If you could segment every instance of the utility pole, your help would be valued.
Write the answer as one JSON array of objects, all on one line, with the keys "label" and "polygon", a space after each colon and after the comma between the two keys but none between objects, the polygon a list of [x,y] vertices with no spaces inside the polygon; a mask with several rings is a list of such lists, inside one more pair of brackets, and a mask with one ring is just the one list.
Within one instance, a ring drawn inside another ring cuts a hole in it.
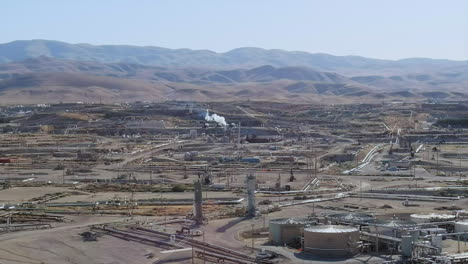
[{"label": "utility pole", "polygon": [[238,129],[238,138],[237,140],[238,148],[240,148],[241,140],[241,135],[240,137],[241,131],[241,123],[239,120]]},{"label": "utility pole", "polygon": [[167,217],[166,206],[163,206],[163,193],[162,189],[164,185],[164,178],[162,177],[161,176],[162,180],[162,184],[160,188],[160,198],[161,208],[163,209],[164,215],[164,232],[166,231],[167,219]]},{"label": "utility pole", "polygon": [[462,174],[462,159],[460,153],[460,149],[458,153],[459,159],[459,179],[461,182]]},{"label": "utility pole", "polygon": [[11,222],[12,213],[9,213],[7,217],[7,232],[10,232],[10,228]]},{"label": "utility pole", "polygon": [[436,160],[437,174],[439,174],[439,158],[440,146],[440,142],[437,146],[439,147],[435,149],[437,150],[436,153]]},{"label": "utility pole", "polygon": [[134,204],[135,206],[134,197],[134,191],[135,193],[134,187],[132,187],[131,198],[130,207],[131,205],[130,216],[133,216]]}]

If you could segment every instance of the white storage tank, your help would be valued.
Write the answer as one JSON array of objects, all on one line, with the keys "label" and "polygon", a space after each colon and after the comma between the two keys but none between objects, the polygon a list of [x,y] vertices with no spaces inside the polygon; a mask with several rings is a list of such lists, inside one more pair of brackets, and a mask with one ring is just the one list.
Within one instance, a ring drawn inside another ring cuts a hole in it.
[{"label": "white storage tank", "polygon": [[349,226],[335,225],[318,225],[310,227],[304,229],[304,241],[303,250],[317,256],[328,257],[350,257],[356,255],[359,250],[359,232],[357,228]]},{"label": "white storage tank", "polygon": [[391,220],[377,220],[373,222],[369,223],[369,228],[372,234],[373,233],[377,233],[383,235],[395,237],[399,237],[402,235],[401,234],[400,230],[405,229],[409,229],[415,227],[415,223],[414,222],[406,221],[395,219]]},{"label": "white storage tank", "polygon": [[336,214],[332,214],[328,215],[328,219],[334,224],[346,223],[349,224],[361,224],[376,220],[375,219],[375,217],[369,214],[361,213],[338,213]]},{"label": "white storage tank", "polygon": [[454,232],[456,233],[467,232],[467,235],[462,235],[461,237],[465,238],[463,239],[468,239],[468,218],[467,220],[463,220],[456,222],[455,223],[455,227]]},{"label": "white storage tank", "polygon": [[410,217],[411,221],[416,223],[419,224],[425,223],[438,222],[452,221],[456,218],[455,217],[454,215],[446,214],[440,214],[433,213],[429,214],[412,214]]}]

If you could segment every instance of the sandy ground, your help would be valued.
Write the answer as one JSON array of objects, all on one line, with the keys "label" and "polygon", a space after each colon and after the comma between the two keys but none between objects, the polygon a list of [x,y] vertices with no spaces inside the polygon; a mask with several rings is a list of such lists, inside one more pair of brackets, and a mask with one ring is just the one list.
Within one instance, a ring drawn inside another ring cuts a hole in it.
[{"label": "sandy ground", "polygon": [[[57,203],[68,202],[74,202],[79,201],[88,202],[101,201],[111,199],[117,196],[121,198],[125,197],[130,198],[132,194],[129,192],[100,192],[98,193],[87,194],[79,195],[75,195],[65,197],[52,201]],[[203,198],[208,197],[208,199],[225,198],[229,198],[238,199],[241,198],[230,192],[208,192],[207,195],[204,191]],[[193,199],[193,192],[175,193],[163,193],[162,196],[165,199]],[[161,193],[145,192],[134,192],[134,199],[158,199],[161,197]]]},{"label": "sandy ground", "polygon": [[4,190],[0,190],[0,203],[11,203],[24,202],[34,198],[42,196],[46,194],[61,192],[70,191],[70,189],[64,187],[44,186],[42,187],[15,187],[8,189]]},{"label": "sandy ground", "polygon": [[31,236],[18,238],[13,240],[0,242],[0,263],[46,263],[51,264],[55,263],[59,264],[66,263],[153,263],[153,260],[145,258],[145,254],[156,252],[154,248],[144,245],[132,242],[128,242],[108,236],[100,238],[98,242],[83,242],[78,234],[86,230],[84,229],[76,228],[65,230],[68,232],[57,232],[53,236],[43,237],[47,234],[38,234]]},{"label": "sandy ground", "polygon": [[104,223],[118,221],[120,218],[112,217],[73,217],[71,223],[61,224],[55,228],[46,230],[18,232],[2,235],[2,239],[0,242],[0,263],[4,264],[29,263],[45,263],[49,264],[82,263],[152,263],[151,259],[146,259],[145,254],[154,252],[155,248],[106,236],[101,237],[97,242],[83,242],[79,234],[88,230],[87,225]]},{"label": "sandy ground", "polygon": [[[128,199],[132,196],[131,192],[105,192],[89,193],[65,187],[43,186],[45,187],[16,187],[4,190],[0,190],[0,203],[16,203],[23,202],[48,194],[60,192],[69,192],[73,194],[65,197],[50,201],[53,203],[80,202],[91,202],[108,200],[117,197],[123,198],[127,197]],[[231,192],[214,192],[212,191],[207,193],[203,192],[203,197],[208,199],[227,198],[238,199],[244,196],[242,194],[238,195]],[[193,192],[170,192],[168,193],[163,193],[162,195],[164,199],[193,199]],[[134,192],[134,199],[158,199],[161,197],[161,193],[149,192]]]},{"label": "sandy ground", "polygon": [[[462,237],[459,242],[456,238],[450,238],[442,241],[442,247],[444,252],[455,253],[459,253],[468,252],[468,238],[465,242]],[[460,252],[457,251],[460,249]]]}]

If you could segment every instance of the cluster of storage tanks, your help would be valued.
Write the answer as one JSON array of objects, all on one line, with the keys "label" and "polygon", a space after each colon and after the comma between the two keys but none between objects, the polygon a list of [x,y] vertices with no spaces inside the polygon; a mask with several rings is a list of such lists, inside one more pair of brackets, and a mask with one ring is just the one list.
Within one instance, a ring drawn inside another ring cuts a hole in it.
[{"label": "cluster of storage tanks", "polygon": [[338,256],[336,257],[351,256],[358,253],[359,235],[359,230],[355,227],[339,225],[317,225],[318,223],[314,220],[303,218],[282,218],[280,219],[275,219],[270,221],[269,225],[270,231],[269,231],[271,243],[277,245],[285,245],[294,241],[295,240],[303,238],[303,250],[318,256]]},{"label": "cluster of storage tanks", "polygon": [[[302,250],[317,256],[351,257],[359,253],[360,243],[360,230],[354,226],[367,225],[370,233],[377,233],[383,236],[398,237],[402,237],[398,230],[413,230],[416,232],[409,232],[415,236],[413,239],[417,239],[419,232],[418,224],[453,221],[455,220],[455,216],[446,214],[414,214],[410,216],[410,221],[406,221],[397,219],[383,220],[377,220],[372,215],[360,213],[346,213],[342,214],[331,214],[325,220],[332,225],[319,225],[316,220],[304,218],[284,218],[271,220],[269,224],[270,232],[270,240],[272,244],[284,246],[294,241],[302,240]],[[468,220],[455,222],[455,233],[468,232]]]},{"label": "cluster of storage tanks", "polygon": [[270,242],[275,245],[283,245],[291,243],[295,239],[302,237],[302,230],[309,226],[316,225],[316,221],[311,220],[307,218],[282,218],[270,220],[269,225],[269,234]]}]

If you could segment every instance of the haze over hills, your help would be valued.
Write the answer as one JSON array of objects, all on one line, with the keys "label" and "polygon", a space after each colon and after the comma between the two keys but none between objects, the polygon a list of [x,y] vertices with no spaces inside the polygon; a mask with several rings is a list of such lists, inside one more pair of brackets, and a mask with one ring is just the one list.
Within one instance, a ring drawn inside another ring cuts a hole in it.
[{"label": "haze over hills", "polygon": [[0,78],[7,78],[12,77],[18,74],[38,72],[76,72],[89,74],[123,78],[140,79],[159,81],[181,82],[202,84],[205,83],[228,83],[251,82],[265,82],[283,79],[327,82],[336,83],[354,82],[346,77],[335,73],[327,72],[321,72],[305,67],[274,67],[270,65],[266,65],[249,69],[215,70],[195,68],[177,69],[125,63],[104,63],[84,61],[72,61],[58,60],[45,57],[40,57],[18,62],[0,64]]},{"label": "haze over hills", "polygon": [[370,70],[375,74],[396,74],[427,71],[431,72],[442,71],[455,67],[468,65],[468,61],[456,61],[421,58],[413,58],[394,61],[373,59],[356,56],[336,56],[319,53],[314,54],[300,51],[269,50],[258,48],[239,48],[223,53],[218,53],[207,50],[171,49],[156,47],[146,47],[122,45],[107,45],[71,44],[63,42],[46,40],[26,40],[0,44],[0,63],[18,61],[41,56],[45,56],[58,59],[101,62],[106,63],[126,63],[177,68],[231,69],[236,68],[252,68],[270,64],[275,67],[300,66],[309,67],[319,71],[329,71],[347,75],[366,75]]},{"label": "haze over hills", "polygon": [[0,103],[22,102],[93,101],[115,102],[145,100],[195,100],[202,101],[219,100],[291,100],[301,102],[316,102],[339,103],[350,101],[368,101],[383,100],[459,99],[466,98],[465,90],[468,85],[468,61],[458,61],[423,59],[410,59],[395,61],[370,59],[356,56],[338,56],[253,48],[242,48],[223,53],[185,49],[175,50],[153,47],[117,46],[95,46],[87,44],[70,44],[56,41],[35,40],[31,41],[17,41],[0,45]]}]

